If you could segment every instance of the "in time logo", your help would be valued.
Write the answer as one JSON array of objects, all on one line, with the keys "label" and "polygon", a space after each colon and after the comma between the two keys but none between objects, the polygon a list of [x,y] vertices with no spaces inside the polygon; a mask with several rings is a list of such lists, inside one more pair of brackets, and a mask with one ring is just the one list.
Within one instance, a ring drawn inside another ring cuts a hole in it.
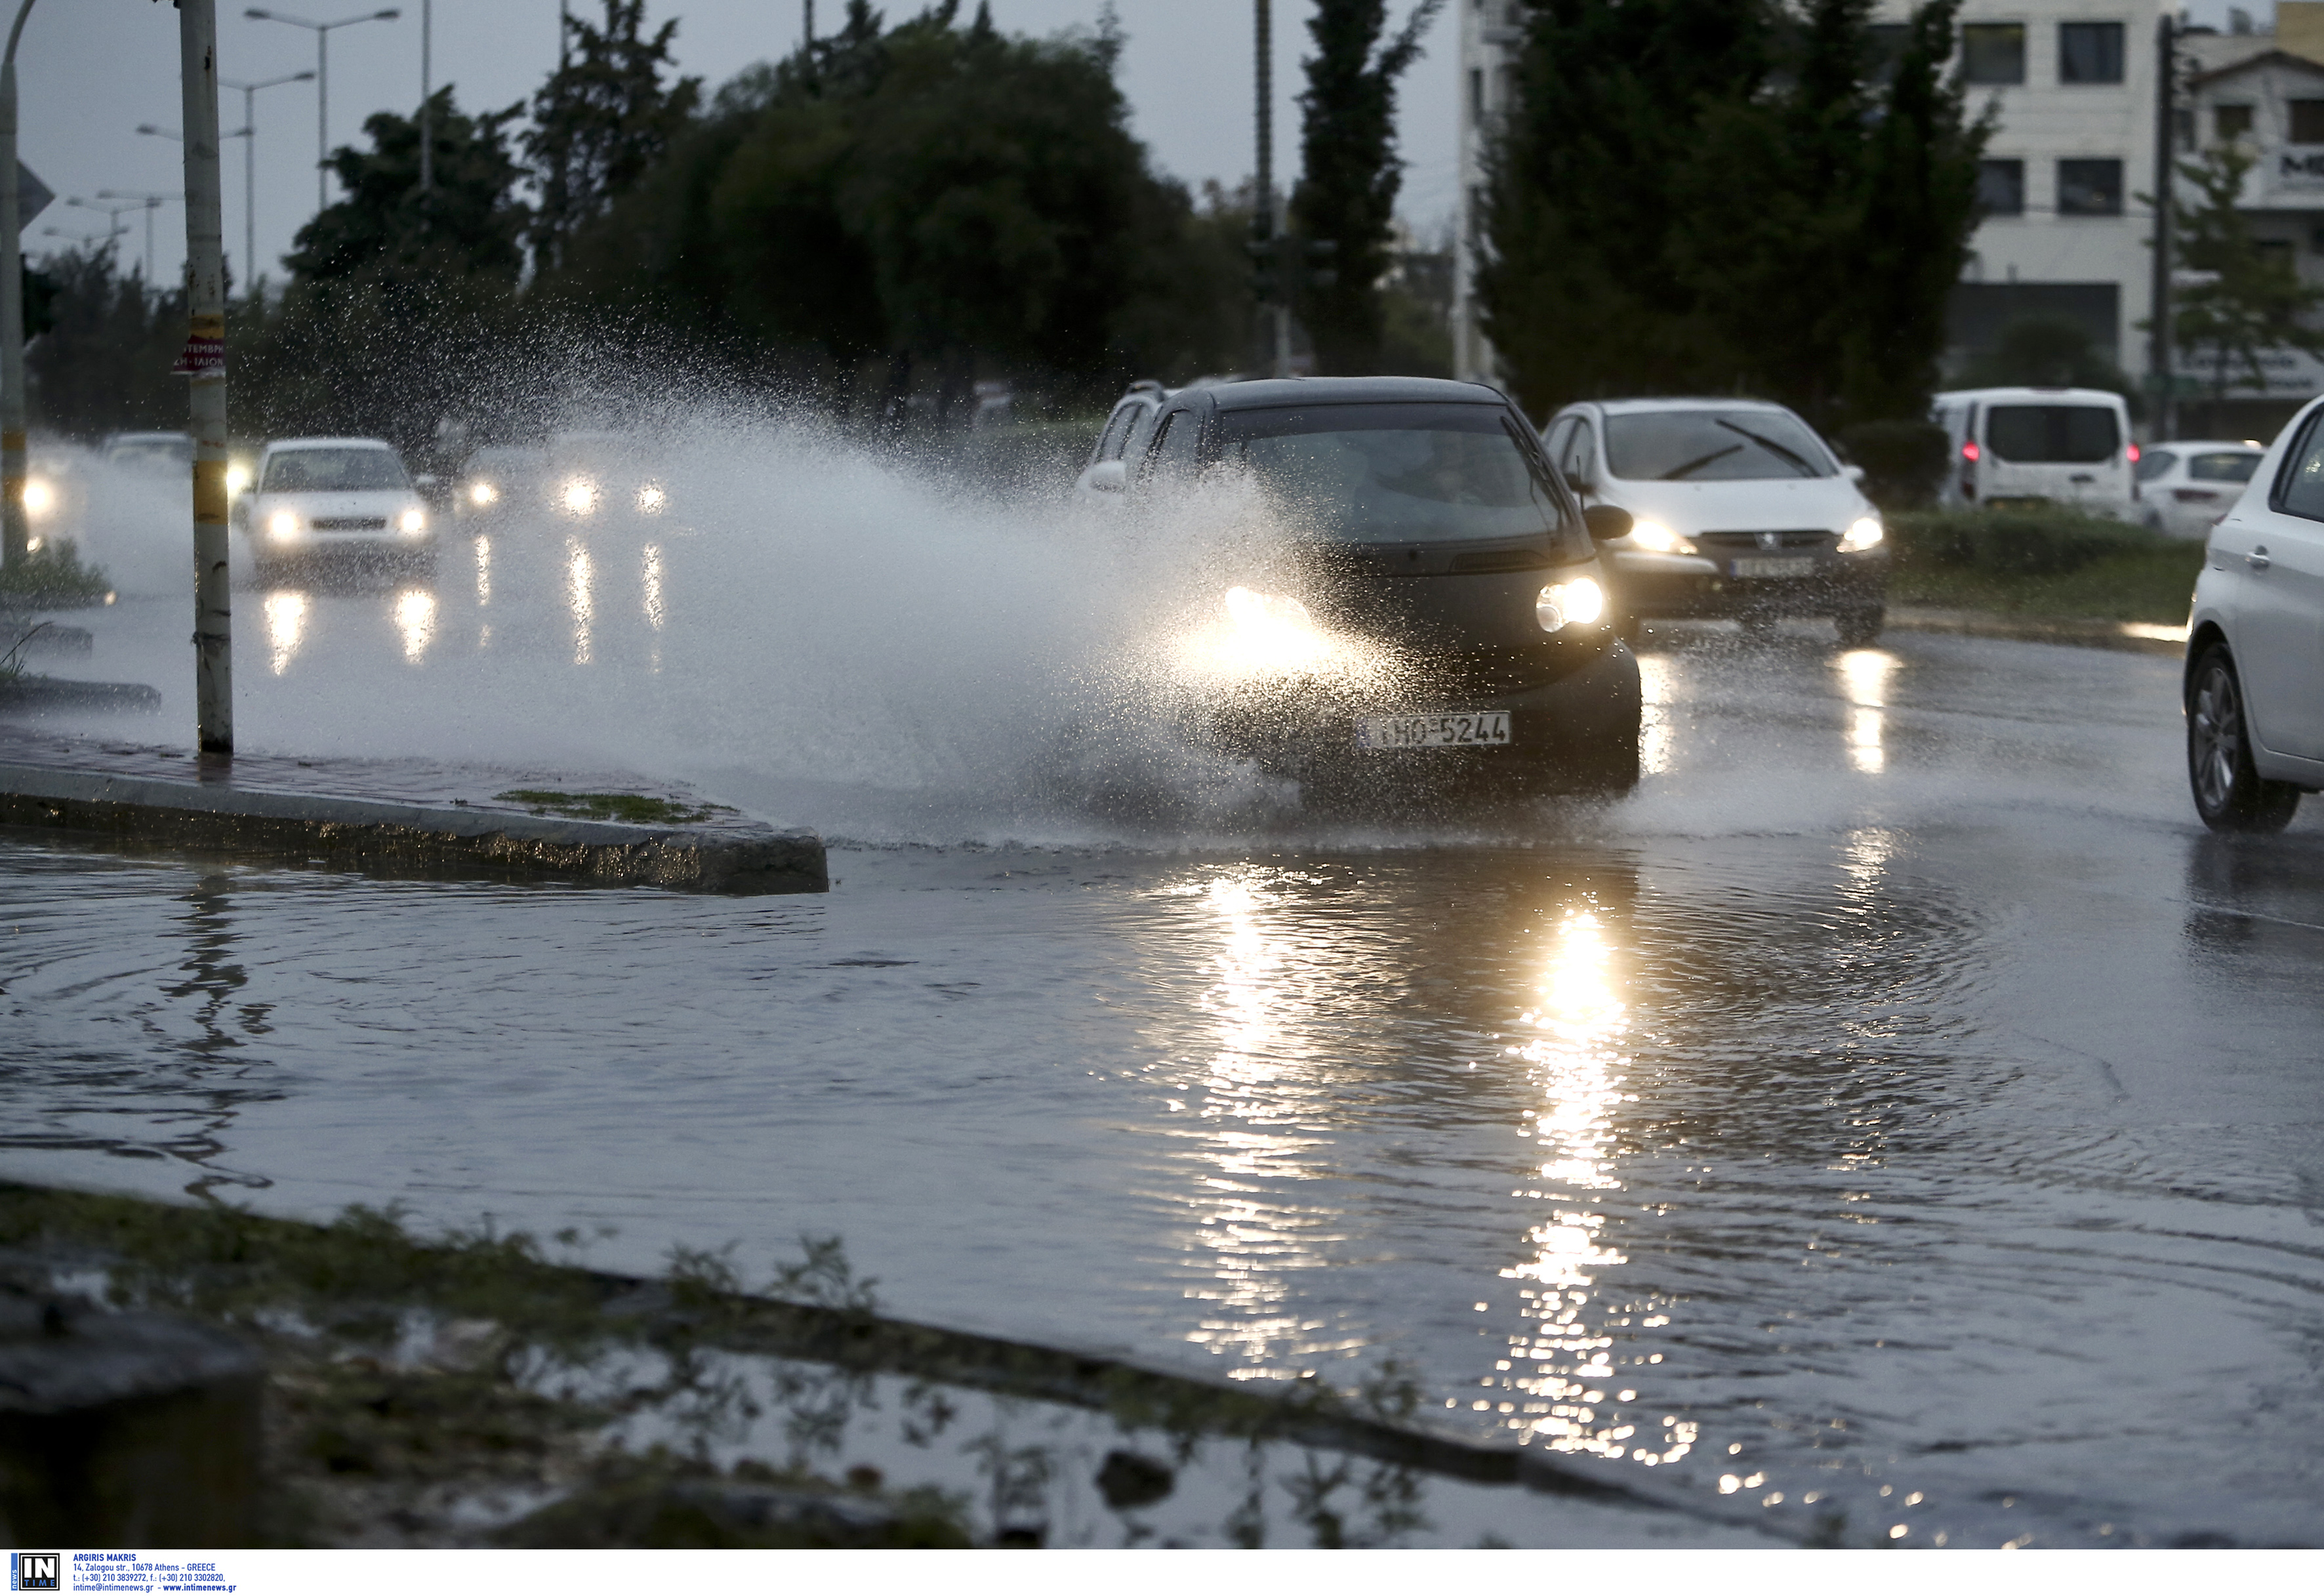
[{"label": "in time logo", "polygon": [[62,1589],[60,1580],[60,1554],[56,1553],[18,1553],[11,1555],[11,1590],[15,1591],[58,1591]]}]

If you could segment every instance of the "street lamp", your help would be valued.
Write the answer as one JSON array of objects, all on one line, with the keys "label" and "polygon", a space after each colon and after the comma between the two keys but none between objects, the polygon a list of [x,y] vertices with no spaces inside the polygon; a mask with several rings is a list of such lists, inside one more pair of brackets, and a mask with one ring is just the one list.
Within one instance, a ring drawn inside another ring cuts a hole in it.
[{"label": "street lamp", "polygon": [[[247,123],[244,128],[221,134],[221,139],[240,138],[251,141],[246,146],[246,239],[245,272],[254,275],[254,163],[250,153],[254,148],[254,125]],[[182,136],[177,130],[152,124],[141,124],[136,130],[140,134],[161,137],[182,143]],[[312,78],[312,73],[294,75],[298,78]]]},{"label": "street lamp", "polygon": [[246,8],[244,17],[254,20],[269,20],[308,29],[315,33],[318,46],[318,67],[315,74],[318,88],[318,211],[327,206],[327,33],[335,29],[373,21],[393,21],[401,15],[394,7],[322,23],[261,8]]},{"label": "street lamp", "polygon": [[145,209],[145,281],[150,288],[154,280],[153,214],[161,205],[184,199],[183,193],[160,193],[143,191],[116,191],[98,190],[98,199],[115,199],[136,201]]},{"label": "street lamp", "polygon": [[114,239],[126,235],[132,229],[116,222],[103,233],[85,233],[72,232],[52,226],[42,228],[43,235],[69,240],[81,244],[108,244]]},{"label": "street lamp", "polygon": [[253,83],[220,79],[223,86],[238,89],[244,94],[245,104],[244,135],[250,141],[245,145],[246,269],[251,273],[249,292],[255,293],[258,272],[255,252],[254,166],[255,95],[260,90],[286,84],[316,79],[317,74],[306,70]]}]

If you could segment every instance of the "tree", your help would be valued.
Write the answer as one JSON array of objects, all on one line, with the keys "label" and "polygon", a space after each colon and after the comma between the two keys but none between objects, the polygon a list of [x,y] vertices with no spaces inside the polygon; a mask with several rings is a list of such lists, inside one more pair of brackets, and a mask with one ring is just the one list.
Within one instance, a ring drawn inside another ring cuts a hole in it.
[{"label": "tree", "polygon": [[341,147],[331,161],[346,198],[320,212],[298,233],[287,261],[295,280],[318,281],[373,273],[399,281],[476,274],[513,287],[522,266],[521,243],[529,216],[513,193],[523,174],[508,150],[506,125],[523,113],[521,104],[475,118],[457,111],[449,85],[432,96],[433,189],[424,196],[420,185],[420,121],[382,111],[365,120],[370,150]]},{"label": "tree", "polygon": [[114,430],[183,427],[186,401],[183,380],[171,375],[171,365],[183,341],[186,311],[182,294],[152,294],[139,274],[119,271],[114,243],[73,246],[43,258],[40,271],[55,285],[50,301],[51,325],[27,346],[28,399],[41,427],[89,440]]},{"label": "tree", "polygon": [[645,0],[605,0],[604,26],[567,16],[568,56],[534,97],[533,128],[524,140],[540,196],[531,238],[538,260],[551,266],[562,263],[566,245],[576,230],[601,216],[667,154],[699,107],[700,79],[683,77],[666,86],[661,74],[675,65],[670,49],[678,23],[668,21],[649,39],[641,34]]},{"label": "tree", "polygon": [[1812,0],[1795,15],[1771,0],[1546,0],[1531,12],[1516,109],[1491,152],[1485,259],[1478,280],[1487,328],[1527,406],[1542,411],[1591,394],[1751,391],[1794,405],[1822,426],[1924,412],[1946,340],[1945,308],[1977,222],[1974,182],[1988,126],[1967,119],[1960,86],[1945,78],[1959,0],[1928,0],[1911,14],[1902,50],[1883,73],[1869,30],[1869,0]]},{"label": "tree", "polygon": [[2176,242],[2181,265],[2202,280],[2177,293],[2172,327],[2175,344],[2209,365],[2215,404],[2239,380],[2264,391],[2268,380],[2261,357],[2265,352],[2290,347],[2324,356],[2324,333],[2306,324],[2324,300],[2324,289],[2302,282],[2289,258],[2262,249],[2238,201],[2255,157],[2242,143],[2231,140],[2207,152],[2200,161],[2176,163],[2180,176],[2197,189],[2201,204],[2183,210]]},{"label": "tree", "polygon": [[2031,315],[2015,318],[2004,326],[1993,346],[1970,361],[1960,377],[1960,387],[2013,386],[2085,387],[2122,392],[2136,414],[2140,401],[2135,385],[2102,350],[2089,327],[2066,317]]},{"label": "tree", "polygon": [[1421,0],[1383,47],[1387,0],[1319,0],[1308,26],[1316,51],[1304,63],[1308,86],[1301,97],[1303,173],[1290,206],[1295,232],[1308,241],[1327,241],[1336,246],[1330,256],[1333,281],[1304,291],[1299,308],[1324,372],[1364,374],[1379,369],[1385,319],[1379,285],[1391,265],[1389,248],[1403,166],[1396,150],[1394,122],[1397,79],[1422,56],[1421,39],[1445,0]]}]

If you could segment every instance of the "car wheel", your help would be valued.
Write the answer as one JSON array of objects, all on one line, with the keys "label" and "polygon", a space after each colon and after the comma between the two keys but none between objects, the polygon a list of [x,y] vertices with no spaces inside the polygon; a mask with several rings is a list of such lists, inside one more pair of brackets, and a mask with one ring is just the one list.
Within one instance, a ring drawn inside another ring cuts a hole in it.
[{"label": "car wheel", "polygon": [[2214,645],[2200,657],[2191,678],[2186,703],[2189,775],[2196,808],[2207,826],[2218,831],[2268,832],[2281,830],[2292,819],[2301,793],[2291,784],[2260,779],[2253,761],[2238,680],[2227,649]]},{"label": "car wheel", "polygon": [[1842,647],[1851,649],[1868,648],[1877,642],[1885,626],[1885,608],[1880,605],[1871,605],[1839,613],[1834,616],[1837,640]]}]

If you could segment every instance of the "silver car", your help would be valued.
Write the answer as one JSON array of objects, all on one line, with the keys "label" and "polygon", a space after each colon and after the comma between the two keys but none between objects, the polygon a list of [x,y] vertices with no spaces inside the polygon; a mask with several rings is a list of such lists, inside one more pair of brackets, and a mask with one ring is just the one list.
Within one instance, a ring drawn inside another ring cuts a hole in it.
[{"label": "silver car", "polygon": [[435,547],[435,529],[429,511],[395,450],[383,439],[346,438],[281,439],[268,444],[257,465],[253,492],[235,501],[232,521],[248,540],[251,566],[263,578],[291,564],[351,558],[367,563],[430,563]]}]

